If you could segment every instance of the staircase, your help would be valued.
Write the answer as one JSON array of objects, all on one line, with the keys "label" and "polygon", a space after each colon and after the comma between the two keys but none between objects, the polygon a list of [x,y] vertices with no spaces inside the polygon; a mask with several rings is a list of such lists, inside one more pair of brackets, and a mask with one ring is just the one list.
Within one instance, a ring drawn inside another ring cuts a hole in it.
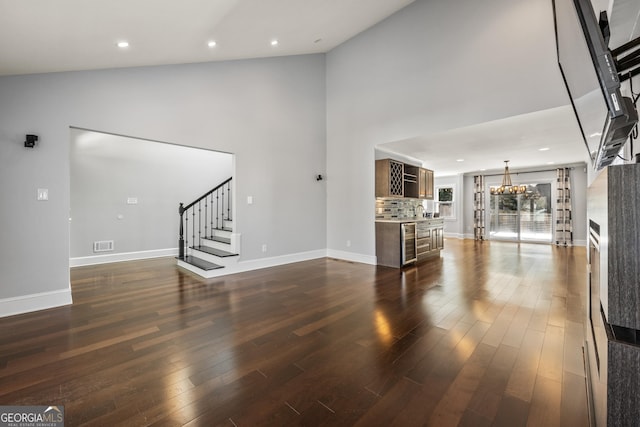
[{"label": "staircase", "polygon": [[179,209],[180,220],[179,253],[177,259],[178,266],[184,268],[204,277],[210,277],[212,271],[225,268],[237,263],[239,250],[239,239],[233,228],[231,191],[232,179],[231,177],[185,207],[181,202]]}]

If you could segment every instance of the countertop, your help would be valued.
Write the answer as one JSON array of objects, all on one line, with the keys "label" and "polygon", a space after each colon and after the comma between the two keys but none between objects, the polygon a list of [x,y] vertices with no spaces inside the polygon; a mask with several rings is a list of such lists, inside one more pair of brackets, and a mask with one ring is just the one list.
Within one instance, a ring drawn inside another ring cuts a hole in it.
[{"label": "countertop", "polygon": [[437,221],[443,221],[443,218],[429,218],[419,217],[416,217],[412,218],[390,219],[376,219],[375,222],[388,223],[412,223],[416,222]]}]

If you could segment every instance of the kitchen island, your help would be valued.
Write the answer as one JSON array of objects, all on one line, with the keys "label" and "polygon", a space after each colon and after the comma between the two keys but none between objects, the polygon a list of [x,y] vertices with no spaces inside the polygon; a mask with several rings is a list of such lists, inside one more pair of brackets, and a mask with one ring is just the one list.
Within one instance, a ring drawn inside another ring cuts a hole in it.
[{"label": "kitchen island", "polygon": [[444,245],[443,230],[444,224],[442,218],[432,218],[412,217],[414,218],[391,219],[376,219],[376,247],[377,265],[399,268],[416,262],[420,262],[439,255]]}]

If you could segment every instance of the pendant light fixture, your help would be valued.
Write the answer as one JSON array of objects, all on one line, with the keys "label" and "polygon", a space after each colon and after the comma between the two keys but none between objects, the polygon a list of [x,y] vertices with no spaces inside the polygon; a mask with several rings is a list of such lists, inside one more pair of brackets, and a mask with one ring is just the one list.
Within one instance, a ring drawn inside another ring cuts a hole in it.
[{"label": "pendant light fixture", "polygon": [[505,165],[504,175],[503,175],[501,188],[502,190],[503,191],[508,188],[512,187],[512,182],[508,166],[509,160],[505,160],[507,161],[504,161]]},{"label": "pendant light fixture", "polygon": [[526,186],[513,186],[508,164],[509,160],[504,161],[505,165],[504,174],[503,173],[502,183],[500,187],[491,187],[490,190],[491,194],[502,194],[506,193],[511,194],[526,193]]}]

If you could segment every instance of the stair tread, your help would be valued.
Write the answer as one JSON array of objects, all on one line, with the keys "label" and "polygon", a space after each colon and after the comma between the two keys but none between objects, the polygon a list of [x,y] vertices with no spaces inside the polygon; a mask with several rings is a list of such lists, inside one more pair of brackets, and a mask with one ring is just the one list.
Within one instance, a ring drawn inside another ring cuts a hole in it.
[{"label": "stair tread", "polygon": [[238,254],[237,254],[219,249],[206,246],[195,246],[191,248],[193,249],[213,255],[220,257],[225,257],[238,256]]},{"label": "stair tread", "polygon": [[184,259],[178,259],[201,269],[207,271],[213,270],[215,269],[224,268],[223,266],[192,256],[185,256]]},{"label": "stair tread", "polygon": [[223,231],[232,232],[233,230],[232,228],[228,227],[214,227],[213,230]]},{"label": "stair tread", "polygon": [[214,241],[221,243],[229,244],[231,243],[231,239],[229,238],[218,236],[213,236],[209,237],[205,237],[204,239]]}]

